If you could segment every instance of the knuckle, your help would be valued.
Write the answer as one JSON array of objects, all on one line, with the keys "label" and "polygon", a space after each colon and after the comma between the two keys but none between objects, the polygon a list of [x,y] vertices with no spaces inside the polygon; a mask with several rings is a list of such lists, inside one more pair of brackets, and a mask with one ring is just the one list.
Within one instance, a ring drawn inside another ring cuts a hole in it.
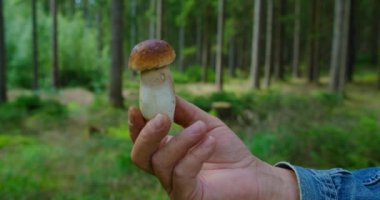
[{"label": "knuckle", "polygon": [[161,163],[160,161],[161,161],[160,157],[156,154],[152,156],[152,162],[153,166],[158,167],[162,164]]},{"label": "knuckle", "polygon": [[173,171],[173,173],[175,177],[180,177],[178,178],[183,177],[186,175],[186,171],[185,168],[179,165],[175,167]]}]

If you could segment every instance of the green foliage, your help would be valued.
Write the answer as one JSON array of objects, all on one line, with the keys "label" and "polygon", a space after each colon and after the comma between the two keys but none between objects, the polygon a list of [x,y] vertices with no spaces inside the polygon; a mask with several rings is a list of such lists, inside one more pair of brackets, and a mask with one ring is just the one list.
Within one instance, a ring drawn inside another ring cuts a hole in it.
[{"label": "green foliage", "polygon": [[[93,90],[104,90],[109,64],[109,52],[107,44],[100,53],[97,47],[96,29],[85,26],[80,13],[70,18],[58,14],[58,41],[59,63],[61,84],[64,86],[84,86]],[[5,16],[7,20],[6,33],[6,37],[9,84],[13,87],[31,88],[32,80],[32,43],[30,2],[14,1],[7,1],[5,4]],[[51,84],[51,53],[50,55],[51,21],[50,16],[41,9],[42,2],[37,3],[38,31],[38,43],[39,57],[38,57],[40,81],[42,87],[49,87]]]},{"label": "green foliage", "polygon": [[106,82],[106,76],[104,76],[108,71],[109,64],[108,49],[104,49],[101,53],[97,48],[96,34],[94,30],[85,27],[82,19],[80,21],[81,15],[76,15],[72,21],[60,16],[59,30],[60,28],[59,37],[59,59],[61,68],[60,75],[62,84],[66,86],[85,86],[90,89],[101,89],[105,88]]},{"label": "green foliage", "polygon": [[[191,65],[186,68],[185,72],[181,72],[177,70],[172,70],[172,74],[174,82],[177,83],[185,83],[198,82],[202,81],[202,66],[198,65]],[[215,79],[215,75],[212,69],[208,68],[208,81],[214,81]]]},{"label": "green foliage", "polygon": [[[68,113],[66,107],[59,103],[55,101],[51,100],[42,100],[37,96],[34,95],[30,96],[22,96],[18,98],[12,102],[0,106],[0,126],[3,127],[5,131],[17,130],[21,128],[32,128],[27,126],[30,124],[34,124],[37,126],[42,125],[46,126],[49,124],[53,125],[58,121],[66,118]],[[38,122],[37,125],[31,122]]]},{"label": "green foliage", "polygon": [[0,135],[0,149],[5,147],[9,147],[9,146],[13,147],[18,145],[23,146],[33,144],[35,143],[35,140],[33,138],[21,135]]}]

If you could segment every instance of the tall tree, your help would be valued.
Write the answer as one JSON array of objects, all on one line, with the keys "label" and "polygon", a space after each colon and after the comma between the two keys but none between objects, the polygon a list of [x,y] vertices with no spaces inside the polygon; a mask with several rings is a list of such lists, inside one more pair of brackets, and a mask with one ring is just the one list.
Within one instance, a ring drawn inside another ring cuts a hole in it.
[{"label": "tall tree", "polygon": [[380,4],[379,0],[372,0],[371,16],[372,28],[371,33],[369,37],[370,43],[370,58],[371,64],[376,65],[378,62],[380,58],[379,57],[379,48],[380,44],[379,43],[373,41],[377,41],[380,36],[379,25],[379,20]]},{"label": "tall tree", "polygon": [[229,75],[232,77],[236,77],[236,66],[235,61],[236,51],[235,36],[232,36],[230,39],[229,44],[228,61]]},{"label": "tall tree", "polygon": [[52,63],[52,72],[53,86],[56,90],[60,85],[58,84],[60,83],[59,79],[59,75],[58,56],[58,35],[57,28],[58,24],[57,19],[57,4],[56,0],[50,0],[50,6],[52,21],[52,26],[51,33],[52,37],[51,38],[51,43],[52,59],[51,57]]},{"label": "tall tree", "polygon": [[308,80],[309,82],[318,83],[319,79],[319,36],[320,32],[319,27],[320,23],[319,22],[319,4],[320,4],[319,0],[312,0],[311,3],[311,11],[312,9],[311,16],[311,30],[309,34],[308,46],[309,52],[308,72],[307,74]]},{"label": "tall tree", "polygon": [[184,57],[185,41],[185,33],[186,35],[185,29],[185,25],[181,25],[179,29],[179,47],[179,54],[178,58],[179,68],[181,72],[184,72],[185,70],[184,61]]},{"label": "tall tree", "polygon": [[272,49],[273,45],[273,0],[267,0],[267,13],[266,32],[266,41],[265,60],[265,77],[264,84],[266,88],[269,88],[270,86],[271,72],[273,61],[272,63],[273,51]]},{"label": "tall tree", "polygon": [[[349,21],[348,42],[347,69],[346,74],[346,78],[347,82],[353,82],[354,66],[356,59],[356,12],[357,7],[356,6],[356,0],[349,0],[351,1]],[[376,15],[377,17],[377,12]]]},{"label": "tall tree", "polygon": [[211,9],[209,9],[209,5],[208,4],[203,8],[203,12],[205,16],[205,20],[203,24],[203,29],[202,48],[202,59],[201,63],[202,67],[202,80],[203,82],[207,82],[208,80],[208,63],[210,55],[209,54],[209,24],[210,18],[211,12],[210,14]]},{"label": "tall tree", "polygon": [[115,107],[123,107],[122,84],[123,62],[123,0],[112,0],[111,11],[111,34],[112,32],[111,41],[111,61],[109,91],[109,99],[111,104]]},{"label": "tall tree", "polygon": [[346,80],[346,75],[348,39],[349,24],[350,14],[350,10],[351,2],[342,0],[335,0],[335,4],[334,29],[332,52],[331,60],[330,77],[330,84],[329,86],[331,91],[339,94],[343,94],[344,87]]},{"label": "tall tree", "polygon": [[332,46],[331,64],[330,69],[330,90],[333,92],[340,92],[339,83],[339,74],[340,68],[341,62],[340,64],[341,46],[342,27],[343,9],[343,0],[335,0],[334,21],[334,28]]},{"label": "tall tree", "polygon": [[339,78],[339,86],[341,94],[343,92],[346,81],[346,75],[348,56],[348,50],[349,44],[348,44],[350,25],[350,18],[351,4],[351,0],[348,0],[344,2],[344,7],[343,24],[342,43],[342,47],[341,45],[342,51],[341,58],[341,64]]},{"label": "tall tree", "polygon": [[103,43],[103,27],[102,29],[103,21],[103,16],[102,9],[100,5],[98,5],[96,17],[96,21],[97,37],[97,43],[98,55],[101,56],[104,44]]},{"label": "tall tree", "polygon": [[157,8],[156,15],[157,13],[156,20],[156,38],[158,39],[162,39],[163,37],[163,0],[157,0],[157,5],[156,10]]},{"label": "tall tree", "polygon": [[219,91],[222,91],[223,89],[223,68],[222,57],[223,51],[222,53],[223,47],[223,33],[224,27],[223,29],[224,20],[224,16],[223,18],[224,12],[224,0],[219,0],[218,4],[218,8],[217,33],[217,37],[216,54],[216,58],[215,62],[216,66],[216,76],[215,80],[216,86]]},{"label": "tall tree", "polygon": [[39,81],[38,83],[39,78],[38,73],[39,75],[38,58],[38,48],[37,29],[37,19],[36,4],[36,0],[32,0],[32,39],[33,65],[33,88],[34,90],[38,90],[39,86]]},{"label": "tall tree", "polygon": [[259,49],[260,43],[259,45],[260,39],[259,41],[260,33],[260,27],[261,7],[261,0],[254,0],[254,7],[253,28],[252,45],[251,66],[251,78],[252,82],[251,83],[251,87],[254,89],[259,89],[260,85],[259,64]]},{"label": "tall tree", "polygon": [[275,20],[275,46],[274,51],[275,49],[274,56],[274,74],[277,79],[284,80],[285,78],[284,54],[284,27],[282,18],[283,18],[285,11],[285,4],[286,0],[278,0],[277,3],[277,9]]},{"label": "tall tree", "polygon": [[6,57],[5,38],[5,28],[4,24],[3,7],[3,0],[0,0],[0,103],[3,103],[7,101],[7,89],[6,70]]},{"label": "tall tree", "polygon": [[[130,42],[131,46],[130,49],[131,49],[136,45],[137,41],[137,0],[131,0],[131,6],[130,11],[131,15],[130,28]],[[132,78],[135,78],[137,74],[135,70],[132,70],[132,74],[131,72]]]},{"label": "tall tree", "polygon": [[157,10],[155,4],[156,6],[156,0],[150,0],[149,11],[148,9],[149,23],[149,38],[155,38],[156,36],[156,32],[155,11]]},{"label": "tall tree", "polygon": [[293,78],[298,78],[300,75],[299,65],[300,53],[300,48],[301,24],[301,15],[300,17],[301,11],[301,0],[295,0],[294,4],[295,14],[294,23],[293,42],[293,63],[292,72]]}]

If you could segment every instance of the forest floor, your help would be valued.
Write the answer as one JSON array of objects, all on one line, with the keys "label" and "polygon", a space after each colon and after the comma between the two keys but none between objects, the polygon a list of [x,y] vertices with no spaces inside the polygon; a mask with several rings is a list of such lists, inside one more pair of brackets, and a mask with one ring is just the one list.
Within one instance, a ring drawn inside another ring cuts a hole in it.
[{"label": "forest floor", "polygon": [[[51,92],[40,92],[41,99],[37,104],[35,99],[18,100],[21,96],[32,95],[32,91],[22,90],[11,90],[10,98],[16,105],[0,107],[0,123],[4,127],[0,131],[0,199],[166,199],[166,195],[154,178],[140,171],[131,163],[129,155],[132,145],[128,137],[127,116],[126,110],[119,110],[108,107],[105,94],[95,94],[83,88],[67,88],[55,93]],[[240,119],[234,122],[227,118],[226,122],[239,135],[254,154],[271,163],[281,160],[287,160],[300,165],[321,168],[340,166],[354,169],[379,164],[378,146],[380,135],[380,93],[373,85],[373,79],[363,78],[347,86],[344,100],[324,92],[326,85],[324,79],[320,85],[305,84],[305,80],[298,80],[288,83],[275,83],[270,91],[265,90],[250,94],[248,81],[230,80],[225,88],[227,95],[217,95],[213,84],[196,83],[176,84],[176,92],[200,106],[211,103],[216,99],[231,101],[237,109],[232,113]],[[124,90],[127,105],[137,105],[138,91],[134,88]],[[19,110],[20,105],[26,105],[26,110]],[[60,105],[52,103],[47,100],[59,101]],[[38,110],[32,109],[38,104]],[[230,97],[230,92],[237,97]],[[180,129],[174,126],[175,131]]]}]

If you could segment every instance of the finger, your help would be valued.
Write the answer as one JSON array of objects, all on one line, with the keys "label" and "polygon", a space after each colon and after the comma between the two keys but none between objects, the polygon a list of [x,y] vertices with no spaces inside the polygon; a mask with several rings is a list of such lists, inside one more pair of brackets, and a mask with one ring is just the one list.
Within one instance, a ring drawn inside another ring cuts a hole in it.
[{"label": "finger", "polygon": [[200,141],[206,134],[207,129],[205,123],[201,121],[197,121],[197,122],[185,129],[180,133],[174,136],[166,145],[156,152],[152,159],[154,173],[159,179],[164,188],[170,193],[171,189],[171,184],[173,169],[175,164],[186,155],[186,153]]},{"label": "finger", "polygon": [[[196,190],[201,187],[197,187],[198,181],[197,177],[202,167],[203,163],[207,161],[211,156],[215,147],[215,140],[212,136],[208,136],[201,144],[187,154],[177,165],[174,170],[173,177],[173,189],[172,194],[174,197],[174,199],[187,199],[193,194],[197,194]],[[198,193],[201,194],[201,192]]]},{"label": "finger", "polygon": [[195,122],[199,120],[204,122],[208,125],[208,130],[214,128],[223,124],[220,120],[210,115],[204,111],[192,104],[177,96],[176,99],[176,104],[174,120],[175,122],[184,127],[187,127]]},{"label": "finger", "polygon": [[128,112],[128,121],[130,138],[132,139],[132,142],[136,142],[135,141],[143,127],[145,126],[146,122],[142,115],[140,110],[138,108],[134,107],[130,107],[129,111]]},{"label": "finger", "polygon": [[131,153],[131,158],[134,163],[139,167],[147,172],[152,173],[151,159],[153,154],[158,148],[161,142],[167,135],[170,128],[170,120],[167,115],[162,114],[158,114],[156,117],[149,121],[146,125],[141,131],[135,142],[134,146]]}]

